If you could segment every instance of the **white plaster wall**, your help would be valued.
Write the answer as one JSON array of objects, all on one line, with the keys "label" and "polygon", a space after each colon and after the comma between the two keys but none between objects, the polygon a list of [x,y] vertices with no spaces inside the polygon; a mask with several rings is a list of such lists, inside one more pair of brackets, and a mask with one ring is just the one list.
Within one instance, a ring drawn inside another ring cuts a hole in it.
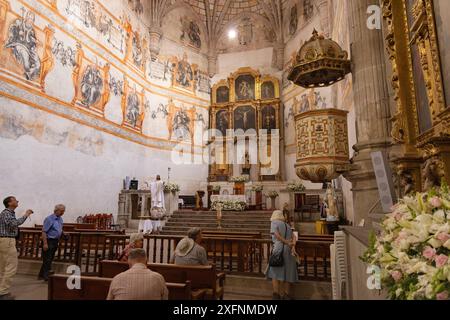
[{"label": "white plaster wall", "polygon": [[167,179],[167,167],[171,167],[171,180],[180,184],[182,193],[193,194],[200,186],[200,181],[206,181],[208,169],[206,165],[172,165],[170,152],[149,148],[93,129],[10,100],[0,98],[0,177],[0,192],[1,196],[16,195],[20,202],[18,214],[30,207],[36,212],[26,224],[41,223],[46,215],[52,212],[53,205],[63,202],[67,207],[65,218],[66,222],[73,222],[79,215],[102,212],[117,214],[117,198],[122,186],[122,179],[126,176],[136,177],[142,184],[142,179],[161,174],[163,180]]}]

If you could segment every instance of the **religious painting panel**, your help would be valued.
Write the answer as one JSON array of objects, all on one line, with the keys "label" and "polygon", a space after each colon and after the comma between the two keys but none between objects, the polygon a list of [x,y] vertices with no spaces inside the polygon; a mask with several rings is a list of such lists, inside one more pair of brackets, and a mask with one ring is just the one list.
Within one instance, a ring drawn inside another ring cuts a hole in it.
[{"label": "religious painting panel", "polygon": [[80,47],[78,47],[76,58],[76,66],[73,71],[72,75],[73,83],[74,81],[75,93],[72,102],[72,104],[83,107],[95,113],[103,114],[106,104],[109,100],[110,95],[109,78],[110,66],[108,63],[99,61],[92,56],[88,56],[86,52]]},{"label": "religious painting panel", "polygon": [[261,110],[261,121],[262,119],[261,125],[262,129],[264,129],[268,131],[268,133],[271,133],[271,130],[277,129],[277,125],[276,108],[272,106],[264,106]]},{"label": "religious painting panel", "polygon": [[297,4],[295,4],[295,5],[291,7],[290,13],[289,28],[289,34],[292,35],[297,31],[298,23],[298,19]]},{"label": "religious painting panel", "polygon": [[145,115],[145,92],[143,88],[134,83],[130,84],[129,80],[125,80],[124,94],[122,98],[123,126],[137,131],[142,132],[142,127]]},{"label": "religious painting panel", "polygon": [[266,99],[274,99],[275,97],[275,86],[273,82],[271,81],[265,81],[261,86],[261,99],[265,100]]},{"label": "religious painting panel", "polygon": [[16,77],[36,87],[43,88],[45,84],[45,79],[47,75],[54,66],[54,60],[52,52],[52,42],[54,30],[32,12],[23,7],[19,8],[11,8],[11,2],[4,0],[0,1],[0,42],[1,46],[0,59],[0,67],[6,70]]},{"label": "religious painting panel", "polygon": [[216,93],[216,103],[225,103],[229,102],[229,88],[226,86],[221,86],[217,88]]},{"label": "religious painting panel", "polygon": [[168,105],[169,110],[167,120],[167,124],[169,131],[169,140],[174,139],[178,141],[191,141],[193,144],[193,139],[195,122],[195,118],[196,108],[194,107],[188,108],[184,107],[178,107],[173,102]]},{"label": "religious painting panel", "polygon": [[239,101],[250,100],[254,100],[255,98],[255,78],[251,75],[247,74],[245,75],[241,75],[236,78],[235,83],[235,88],[236,100]]},{"label": "religious painting panel", "polygon": [[449,34],[450,26],[450,1],[446,0],[433,0],[434,7],[436,24],[436,28],[438,37],[442,73],[445,95],[446,102],[446,106],[450,106],[450,32]]},{"label": "religious painting panel", "polygon": [[216,114],[216,129],[220,131],[223,136],[226,136],[226,132],[228,128],[229,130],[229,114],[228,110],[218,110]]},{"label": "religious painting panel", "polygon": [[171,66],[172,74],[172,86],[190,91],[194,93],[197,87],[197,78],[198,66],[195,64],[190,64],[187,59],[187,55],[185,52],[181,59],[177,57],[172,57],[171,62],[172,68]]},{"label": "religious painting panel", "polygon": [[241,107],[237,107],[234,111],[234,130],[241,129],[245,131],[251,129],[256,129],[256,113],[255,109],[251,106],[239,106]]}]

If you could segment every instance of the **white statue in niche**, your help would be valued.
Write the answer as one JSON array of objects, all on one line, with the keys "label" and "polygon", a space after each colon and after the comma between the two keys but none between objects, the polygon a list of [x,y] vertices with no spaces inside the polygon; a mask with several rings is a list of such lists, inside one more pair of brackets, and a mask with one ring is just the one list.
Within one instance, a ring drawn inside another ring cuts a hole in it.
[{"label": "white statue in niche", "polygon": [[327,210],[326,208],[327,214],[327,221],[338,221],[339,219],[339,215],[337,207],[337,203],[335,193],[335,191],[332,186],[331,183],[328,183],[328,187],[326,192],[326,196]]}]

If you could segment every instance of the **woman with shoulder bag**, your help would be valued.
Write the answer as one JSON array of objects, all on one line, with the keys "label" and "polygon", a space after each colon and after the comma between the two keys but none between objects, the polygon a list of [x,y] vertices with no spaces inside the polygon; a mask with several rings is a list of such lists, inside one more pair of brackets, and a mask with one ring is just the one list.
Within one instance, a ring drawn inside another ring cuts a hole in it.
[{"label": "woman with shoulder bag", "polygon": [[282,299],[287,300],[292,300],[290,294],[291,284],[298,282],[298,274],[296,257],[292,253],[295,246],[295,239],[291,227],[286,222],[282,211],[277,210],[273,212],[271,219],[271,232],[273,245],[268,267],[266,274],[267,279],[272,280],[273,290],[273,299],[278,300]]}]

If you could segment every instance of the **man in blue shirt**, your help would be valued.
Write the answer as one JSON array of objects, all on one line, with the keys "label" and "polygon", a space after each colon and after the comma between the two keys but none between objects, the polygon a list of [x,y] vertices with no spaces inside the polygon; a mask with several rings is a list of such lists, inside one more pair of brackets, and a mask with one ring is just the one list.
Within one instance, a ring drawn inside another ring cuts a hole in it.
[{"label": "man in blue shirt", "polygon": [[39,273],[38,279],[48,281],[49,272],[50,272],[55,254],[58,247],[59,240],[63,233],[63,219],[61,218],[65,211],[65,206],[61,204],[55,205],[54,213],[49,216],[44,220],[42,232],[43,251],[42,253],[43,263]]}]

